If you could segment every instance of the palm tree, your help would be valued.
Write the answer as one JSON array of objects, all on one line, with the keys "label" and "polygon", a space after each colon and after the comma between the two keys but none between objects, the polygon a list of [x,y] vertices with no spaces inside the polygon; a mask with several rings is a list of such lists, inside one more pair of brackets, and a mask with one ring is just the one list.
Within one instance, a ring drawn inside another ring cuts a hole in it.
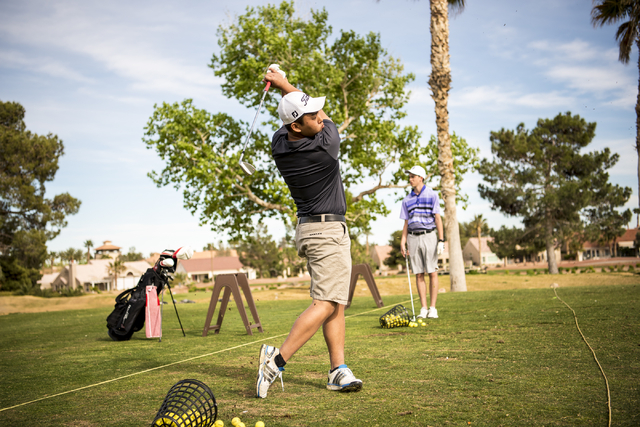
[{"label": "palm tree", "polygon": [[444,223],[448,242],[451,288],[453,292],[467,290],[463,256],[460,240],[460,233],[456,210],[456,195],[453,159],[449,129],[448,104],[448,95],[451,85],[451,76],[449,48],[449,30],[448,7],[451,6],[453,12],[461,12],[465,5],[465,0],[430,0],[431,63],[432,71],[428,82],[431,88],[435,106],[438,147],[438,162],[441,178],[441,192],[445,207]]},{"label": "palm tree", "polygon": [[113,289],[116,289],[117,285],[117,281],[118,275],[126,269],[126,266],[125,266],[123,261],[119,258],[118,258],[108,264],[108,273],[112,275],[113,275]]},{"label": "palm tree", "polygon": [[[618,28],[615,36],[619,46],[619,61],[625,64],[629,63],[631,50],[634,42],[640,51],[640,0],[594,0],[595,5],[592,10],[591,15],[591,21],[594,27],[617,23],[623,21]],[[638,155],[638,194],[640,194],[640,80],[639,83],[639,88],[635,110],[636,110],[636,148]],[[636,210],[637,220],[640,225],[640,210]],[[640,71],[640,57],[639,55],[638,63],[639,73]]]},{"label": "palm tree", "polygon": [[47,255],[48,255],[48,259],[50,260],[51,273],[53,273],[54,269],[54,267],[55,259],[59,257],[59,253],[55,251],[49,251]]},{"label": "palm tree", "polygon": [[84,242],[84,247],[87,248],[87,263],[89,262],[91,258],[91,254],[90,251],[93,246],[93,244],[92,240],[89,239]]},{"label": "palm tree", "polygon": [[482,267],[482,244],[481,237],[483,229],[487,224],[482,214],[479,214],[474,216],[473,220],[470,222],[469,226],[474,228],[477,234],[479,250],[480,258],[480,267]]}]

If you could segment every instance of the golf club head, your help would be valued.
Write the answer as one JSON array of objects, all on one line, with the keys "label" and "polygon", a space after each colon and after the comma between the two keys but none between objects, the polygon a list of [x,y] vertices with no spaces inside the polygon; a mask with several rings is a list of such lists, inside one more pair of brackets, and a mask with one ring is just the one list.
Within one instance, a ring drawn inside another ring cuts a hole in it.
[{"label": "golf club head", "polygon": [[159,266],[167,268],[174,267],[175,264],[173,259],[171,258],[165,258],[160,261]]},{"label": "golf club head", "polygon": [[253,175],[253,174],[255,171],[256,170],[254,166],[246,162],[240,162],[239,164],[242,170],[248,175]]}]

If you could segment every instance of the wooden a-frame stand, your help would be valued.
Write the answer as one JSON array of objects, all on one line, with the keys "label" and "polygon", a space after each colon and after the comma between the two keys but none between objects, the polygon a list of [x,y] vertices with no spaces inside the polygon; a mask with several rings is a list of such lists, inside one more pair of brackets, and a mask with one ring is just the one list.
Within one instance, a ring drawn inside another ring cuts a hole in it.
[{"label": "wooden a-frame stand", "polygon": [[351,304],[355,290],[357,281],[359,275],[362,275],[365,280],[372,295],[376,303],[378,308],[384,307],[384,304],[378,290],[370,267],[368,264],[360,264],[352,267],[351,278],[348,303],[347,302],[346,308],[349,308]]},{"label": "wooden a-frame stand", "polygon": [[[202,335],[205,338],[210,330],[214,330],[217,335],[220,331],[229,300],[230,294],[232,293],[242,320],[248,335],[252,335],[252,329],[257,328],[261,333],[263,330],[245,273],[238,273],[234,274],[225,274],[216,276],[215,283],[213,290],[209,308]],[[210,327],[220,293],[223,287],[225,288],[222,298],[219,312],[216,324]],[[253,324],[250,325],[240,292],[241,288],[253,317]]]}]

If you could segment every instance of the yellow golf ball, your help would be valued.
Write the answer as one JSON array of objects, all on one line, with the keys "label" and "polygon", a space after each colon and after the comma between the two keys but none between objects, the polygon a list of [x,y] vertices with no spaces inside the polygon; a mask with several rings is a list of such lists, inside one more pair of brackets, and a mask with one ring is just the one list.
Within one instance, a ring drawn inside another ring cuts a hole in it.
[{"label": "yellow golf ball", "polygon": [[216,420],[214,424],[214,427],[224,427],[224,422],[221,420]]},{"label": "yellow golf ball", "polygon": [[257,423],[256,421],[255,427],[265,427],[265,426],[264,422],[260,421],[258,421]]},{"label": "yellow golf ball", "polygon": [[231,422],[231,424],[236,427],[237,427],[240,422],[241,422],[240,418],[236,417],[234,417]]}]

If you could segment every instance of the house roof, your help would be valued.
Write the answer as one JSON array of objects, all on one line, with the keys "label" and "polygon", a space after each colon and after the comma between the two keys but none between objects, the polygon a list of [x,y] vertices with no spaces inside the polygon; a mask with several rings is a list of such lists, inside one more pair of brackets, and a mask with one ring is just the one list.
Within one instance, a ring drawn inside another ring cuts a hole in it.
[{"label": "house roof", "polygon": [[[487,241],[493,241],[493,237],[481,237],[481,242],[482,246],[481,253],[492,253],[492,251],[488,245]],[[476,250],[478,249],[478,238],[476,237],[471,237],[473,238],[469,238],[469,242],[473,245]]]},{"label": "house roof", "polygon": [[638,228],[630,228],[632,229],[627,229],[623,235],[616,240],[618,243],[625,242],[633,242],[635,241],[636,233],[638,232]]},{"label": "house roof", "polygon": [[201,272],[235,270],[240,270],[244,268],[243,264],[240,262],[239,257],[227,256],[228,257],[200,258],[194,258],[187,260],[180,260],[180,263],[188,273]]},{"label": "house roof", "polygon": [[390,245],[375,245],[370,248],[373,257],[375,261],[383,262],[386,258],[388,258],[392,248]]},{"label": "house roof", "polygon": [[93,249],[96,251],[115,250],[119,250],[122,248],[112,244],[111,241],[104,241],[102,246]]},{"label": "house roof", "polygon": [[59,272],[54,272],[56,273],[45,273],[40,280],[37,281],[38,284],[43,285],[47,285],[52,283],[59,274]]}]

